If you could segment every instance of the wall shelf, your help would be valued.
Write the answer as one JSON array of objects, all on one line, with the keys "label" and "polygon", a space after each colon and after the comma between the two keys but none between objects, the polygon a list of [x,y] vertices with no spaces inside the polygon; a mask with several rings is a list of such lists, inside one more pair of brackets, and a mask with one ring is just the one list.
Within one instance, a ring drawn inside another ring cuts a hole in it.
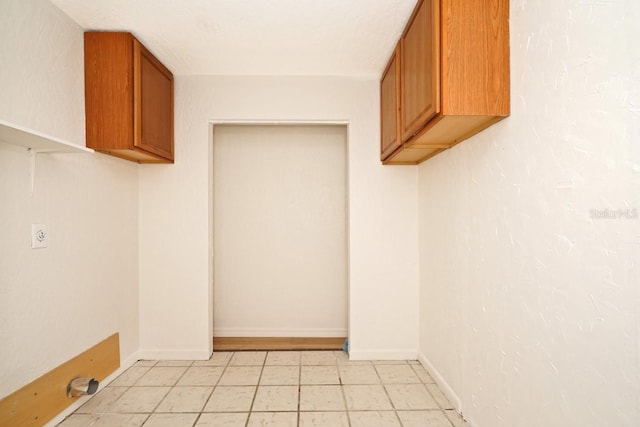
[{"label": "wall shelf", "polygon": [[76,145],[54,137],[26,128],[4,121],[0,120],[0,141],[9,144],[26,148],[28,152],[30,160],[30,170],[31,192],[33,196],[35,183],[36,155],[40,153],[93,153],[95,150]]},{"label": "wall shelf", "polygon": [[51,153],[55,152],[62,153],[93,153],[94,150],[65,141],[39,132],[4,121],[0,120],[0,141],[10,144],[25,147],[32,153]]}]

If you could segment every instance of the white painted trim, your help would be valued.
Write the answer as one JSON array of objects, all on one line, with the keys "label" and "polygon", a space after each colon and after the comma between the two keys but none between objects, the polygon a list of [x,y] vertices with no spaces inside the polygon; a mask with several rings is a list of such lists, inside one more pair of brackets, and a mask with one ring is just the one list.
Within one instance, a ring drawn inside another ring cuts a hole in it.
[{"label": "white painted trim", "polygon": [[453,404],[457,412],[461,414],[463,413],[462,408],[462,404],[460,399],[457,394],[453,391],[452,387],[446,382],[441,374],[437,371],[433,365],[424,354],[420,353],[418,356],[419,361],[432,377],[436,382],[440,389],[451,403]]},{"label": "white painted trim", "polygon": [[[84,396],[75,401],[52,419],[43,427],[54,427],[82,406],[90,399],[95,396],[95,394],[90,396]],[[119,368],[100,382],[97,393],[103,389],[130,367],[139,360],[138,353],[136,352],[129,356],[123,361],[121,363]]]},{"label": "white painted trim", "polygon": [[330,329],[316,328],[300,329],[302,328],[290,329],[262,329],[258,328],[254,329],[250,328],[214,328],[213,333],[214,337],[309,337],[316,338],[320,337],[331,338],[339,338],[348,336],[348,331],[344,328],[336,328]]},{"label": "white painted trim", "polygon": [[386,350],[377,350],[357,351],[349,350],[349,359],[354,361],[363,360],[417,360],[417,352],[414,350],[396,350],[392,351]]},{"label": "white painted trim", "polygon": [[170,350],[148,349],[139,350],[138,354],[139,360],[208,360],[212,353],[208,350],[195,349],[187,350]]}]

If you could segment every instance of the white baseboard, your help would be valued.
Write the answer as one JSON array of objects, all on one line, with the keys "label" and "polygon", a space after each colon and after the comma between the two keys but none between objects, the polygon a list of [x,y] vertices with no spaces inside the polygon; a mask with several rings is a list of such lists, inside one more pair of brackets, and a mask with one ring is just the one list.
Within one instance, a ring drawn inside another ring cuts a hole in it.
[{"label": "white baseboard", "polygon": [[370,350],[360,351],[349,349],[349,358],[354,361],[361,360],[417,360],[417,352],[414,350],[395,350],[391,351],[387,350]]},{"label": "white baseboard", "polygon": [[202,350],[198,349],[186,350],[170,350],[148,349],[143,349],[138,351],[138,357],[142,360],[207,360],[210,358],[211,354],[210,350]]},{"label": "white baseboard", "polygon": [[458,413],[462,414],[462,404],[460,399],[450,386],[444,379],[438,371],[428,359],[426,356],[421,353],[418,355],[418,359],[423,366],[429,373],[436,382],[443,393],[452,404]]},{"label": "white baseboard", "polygon": [[213,337],[287,337],[302,337],[317,338],[321,337],[328,338],[333,338],[348,337],[348,331],[344,328],[322,328],[294,329],[260,328],[213,328]]},{"label": "white baseboard", "polygon": [[[139,360],[138,353],[136,352],[129,356],[123,361],[121,361],[120,367],[106,378],[100,381],[98,391],[101,390],[113,381],[121,374]],[[44,427],[54,427],[82,406],[86,402],[94,396],[83,396],[74,402],[45,425]]]}]

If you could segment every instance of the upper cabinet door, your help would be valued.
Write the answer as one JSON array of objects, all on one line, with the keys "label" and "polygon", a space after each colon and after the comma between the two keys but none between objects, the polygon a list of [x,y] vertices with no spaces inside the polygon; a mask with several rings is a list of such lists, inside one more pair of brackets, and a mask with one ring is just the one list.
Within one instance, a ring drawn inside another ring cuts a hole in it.
[{"label": "upper cabinet door", "polygon": [[399,44],[388,64],[382,77],[380,85],[381,107],[381,160],[384,160],[398,148],[402,145],[399,124],[400,83],[399,78],[400,69]]},{"label": "upper cabinet door", "polygon": [[173,159],[173,77],[171,72],[165,67],[142,45],[134,39],[134,58],[135,92],[134,101],[136,118],[135,123],[135,146],[164,158]]},{"label": "upper cabinet door", "polygon": [[440,56],[439,39],[440,30],[439,25],[439,0],[423,0],[415,10],[400,41],[401,47],[401,80],[401,107],[402,141],[406,141],[419,131],[424,125],[440,111],[440,83],[439,60]]},{"label": "upper cabinet door", "polygon": [[130,32],[86,32],[84,36],[85,68],[86,142],[87,147],[104,153],[141,163],[174,163],[173,108],[173,74],[150,53]]}]

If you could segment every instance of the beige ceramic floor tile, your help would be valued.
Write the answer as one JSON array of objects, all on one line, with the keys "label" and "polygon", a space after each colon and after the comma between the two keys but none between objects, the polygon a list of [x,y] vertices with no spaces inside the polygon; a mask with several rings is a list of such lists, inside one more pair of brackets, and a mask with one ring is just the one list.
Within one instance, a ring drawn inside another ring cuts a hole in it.
[{"label": "beige ceramic floor tile", "polygon": [[149,413],[153,411],[170,390],[170,387],[131,387],[112,405],[111,409],[113,412],[134,413]]},{"label": "beige ceramic floor tile", "polygon": [[372,364],[372,362],[371,361],[359,360],[350,360],[349,357],[348,353],[346,353],[342,351],[335,351],[334,353],[336,357],[337,363],[340,365],[353,365]]},{"label": "beige ceramic floor tile", "polygon": [[394,407],[398,410],[413,410],[438,409],[438,405],[427,390],[424,384],[404,384],[402,385],[386,385],[385,387],[393,403]]},{"label": "beige ceramic floor tile", "polygon": [[196,420],[199,414],[195,413],[193,414],[152,414],[144,425],[146,427],[192,427]]},{"label": "beige ceramic floor tile", "polygon": [[425,369],[420,365],[412,365],[412,367],[420,379],[423,383],[436,383],[433,379]]},{"label": "beige ceramic floor tile", "polygon": [[349,421],[346,412],[300,412],[299,427],[349,427]]},{"label": "beige ceramic floor tile", "polygon": [[369,365],[339,365],[340,377],[342,384],[380,384],[380,379],[373,365],[369,364]]},{"label": "beige ceramic floor tile", "polygon": [[182,413],[191,412],[201,412],[213,390],[213,387],[189,386],[177,386],[172,388],[154,412]]},{"label": "beige ceramic floor tile", "polygon": [[254,398],[256,387],[252,386],[231,387],[218,386],[214,390],[204,409],[204,412],[249,412]]},{"label": "beige ceramic floor tile", "polygon": [[305,351],[301,353],[301,364],[304,365],[335,365],[337,362],[335,354],[333,351]]},{"label": "beige ceramic floor tile", "polygon": [[209,360],[201,361],[194,361],[193,366],[226,366],[233,355],[233,352],[213,352]]},{"label": "beige ceramic floor tile", "polygon": [[375,367],[383,384],[406,384],[421,383],[420,379],[410,365],[376,365]]},{"label": "beige ceramic floor tile", "polygon": [[261,366],[264,364],[266,356],[266,352],[262,351],[249,351],[245,352],[236,352],[232,357],[229,363],[229,366]]},{"label": "beige ceramic floor tile", "polygon": [[180,378],[186,371],[188,367],[162,367],[154,366],[136,382],[135,386],[174,386]]},{"label": "beige ceramic floor tile", "polygon": [[109,385],[110,387],[117,386],[132,386],[143,376],[151,369],[151,367],[145,366],[132,366],[120,375],[113,381]]},{"label": "beige ceramic floor tile", "polygon": [[443,412],[439,410],[434,410],[432,411],[398,411],[397,413],[404,427],[452,427],[452,424],[447,419]]},{"label": "beige ceramic floor tile", "polygon": [[445,414],[448,420],[452,423],[454,427],[467,427],[467,423],[464,420],[460,414],[459,414],[454,410],[447,410],[446,409]]},{"label": "beige ceramic floor tile", "polygon": [[157,360],[137,360],[139,361],[135,362],[134,366],[143,367],[143,366],[147,367],[151,367],[156,365],[157,364]]},{"label": "beige ceramic floor tile", "polygon": [[265,364],[268,365],[292,366],[300,364],[300,352],[296,351],[270,351],[267,356]]},{"label": "beige ceramic floor tile", "polygon": [[245,427],[249,413],[219,413],[213,414],[203,413],[200,417],[195,427]]},{"label": "beige ceramic floor tile", "polygon": [[349,415],[351,422],[351,427],[401,427],[400,423],[394,411],[371,411],[361,412],[355,411],[357,412],[350,412]]},{"label": "beige ceramic floor tile", "polygon": [[340,386],[328,385],[326,386],[300,386],[300,411],[344,411],[345,409],[344,397]]},{"label": "beige ceramic floor tile", "polygon": [[220,385],[257,385],[261,374],[262,367],[258,366],[239,366],[235,367],[229,366],[226,369],[218,383]]},{"label": "beige ceramic floor tile", "polygon": [[189,368],[176,384],[180,386],[184,385],[203,386],[212,386],[216,385],[221,377],[224,370],[224,367],[208,366],[194,366]]},{"label": "beige ceramic floor tile", "polygon": [[159,360],[155,366],[174,367],[188,367],[192,365],[194,361],[190,360]]},{"label": "beige ceramic floor tile", "polygon": [[347,353],[343,351],[334,351],[334,355],[336,359],[337,363],[341,364],[342,363],[347,363],[349,362],[349,358],[348,353]]},{"label": "beige ceramic floor tile", "polygon": [[260,385],[299,385],[299,366],[265,366],[262,371],[262,374],[260,380]]},{"label": "beige ceramic floor tile", "polygon": [[441,391],[436,384],[427,384],[426,386],[438,405],[442,409],[454,409],[453,405],[451,404]]},{"label": "beige ceramic floor tile", "polygon": [[95,427],[112,427],[116,426],[121,427],[141,427],[149,415],[147,414],[75,414],[65,419],[62,423],[57,426],[60,427],[84,427],[88,426]]},{"label": "beige ceramic floor tile", "polygon": [[393,408],[386,393],[381,385],[347,385],[343,386],[347,404],[347,408],[350,410],[375,410],[377,411],[392,410]]},{"label": "beige ceramic floor tile", "polygon": [[269,412],[256,412],[250,414],[249,421],[246,427],[296,427],[298,415],[294,412],[290,413],[286,412],[273,413]]},{"label": "beige ceramic floor tile", "polygon": [[126,387],[106,387],[92,397],[76,411],[79,413],[94,413],[109,412],[114,403],[129,389]]},{"label": "beige ceramic floor tile", "polygon": [[380,365],[401,365],[408,364],[408,361],[404,360],[377,360],[373,361],[373,364]]},{"label": "beige ceramic floor tile", "polygon": [[298,411],[298,385],[294,386],[259,386],[255,398],[252,408],[252,411],[266,412],[285,411]]},{"label": "beige ceramic floor tile", "polygon": [[337,366],[301,366],[301,373],[300,384],[314,385],[340,384],[340,380]]},{"label": "beige ceramic floor tile", "polygon": [[188,426],[205,427],[256,427],[260,426],[287,427],[401,427],[463,427],[467,425],[452,407],[423,366],[417,361],[350,361],[346,353],[339,351],[215,352],[207,361],[139,361],[82,406],[76,413],[64,420],[60,427],[141,427]]},{"label": "beige ceramic floor tile", "polygon": [[89,426],[97,419],[97,415],[89,414],[79,414],[75,413],[66,418],[60,423],[55,427],[82,427]]}]

